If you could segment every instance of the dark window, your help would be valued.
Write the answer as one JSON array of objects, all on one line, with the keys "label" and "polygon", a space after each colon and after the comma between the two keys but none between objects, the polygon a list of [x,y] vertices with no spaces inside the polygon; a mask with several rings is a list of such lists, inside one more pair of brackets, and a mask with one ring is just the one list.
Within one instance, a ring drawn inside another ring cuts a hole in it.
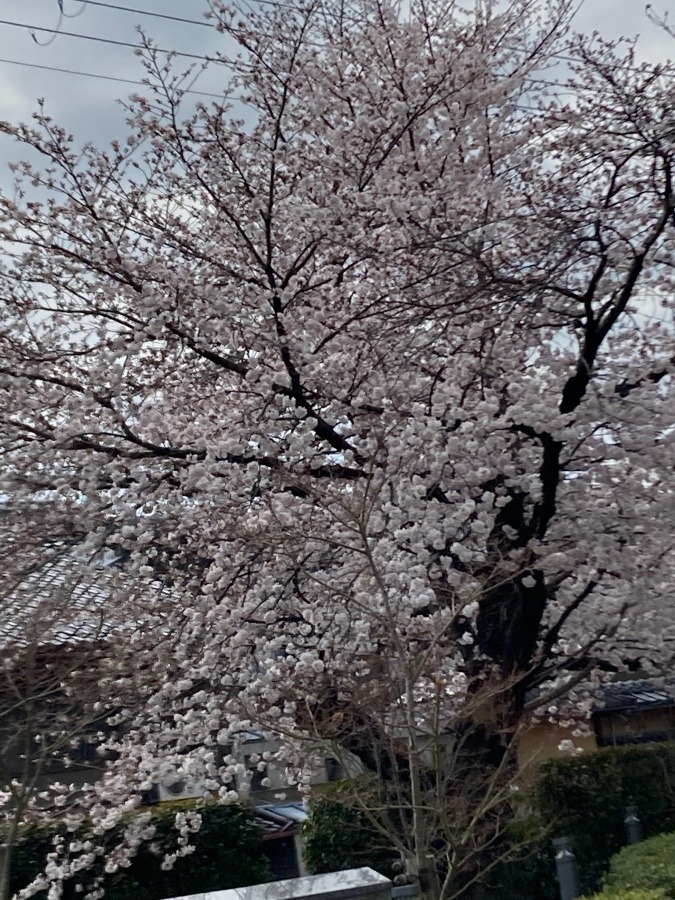
[{"label": "dark window", "polygon": [[153,785],[151,789],[142,793],[140,802],[142,806],[151,805],[156,805],[159,801],[159,789],[157,785]]},{"label": "dark window", "polygon": [[85,739],[83,739],[70,753],[70,757],[74,762],[87,763],[93,763],[101,759],[97,752],[97,748],[95,744]]},{"label": "dark window", "polygon": [[286,879],[299,877],[300,873],[295,845],[292,837],[267,840],[262,843],[263,852],[269,861],[272,874],[275,879]]},{"label": "dark window", "polygon": [[331,757],[327,757],[325,760],[325,764],[326,780],[329,782],[334,782],[339,780],[343,777],[342,768],[337,760]]},{"label": "dark window", "polygon": [[267,789],[262,783],[263,779],[267,778],[268,773],[266,764],[263,764],[264,767],[259,767],[259,763],[252,763],[250,756],[245,757],[245,766],[251,773],[250,791],[261,791]]}]

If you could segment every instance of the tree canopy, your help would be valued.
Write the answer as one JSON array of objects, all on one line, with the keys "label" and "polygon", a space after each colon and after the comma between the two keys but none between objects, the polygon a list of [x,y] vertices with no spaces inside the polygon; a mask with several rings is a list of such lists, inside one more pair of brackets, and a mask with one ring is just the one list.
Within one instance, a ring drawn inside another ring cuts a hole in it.
[{"label": "tree canopy", "polygon": [[[107,149],[83,148],[41,111],[34,126],[3,126],[44,163],[18,163],[16,193],[1,200],[2,286],[0,389],[5,491],[67,509],[95,546],[115,545],[139,579],[160,579],[169,590],[151,593],[135,639],[119,648],[136,659],[147,697],[143,718],[132,718],[109,797],[149,761],[191,751],[189,769],[227,797],[236,774],[217,751],[250,722],[285,737],[284,758],[301,772],[319,746],[341,750],[397,794],[401,852],[436,857],[446,890],[462,841],[525,716],[574,690],[576,708],[587,708],[594,678],[632,667],[664,671],[673,659],[672,241],[674,213],[673,67],[638,64],[631,45],[574,35],[571,2],[415,2],[406,10],[383,0],[315,1],[247,14],[213,2],[214,23],[241,46],[237,59],[222,59],[225,101],[187,109],[186,79],[147,41],[148,90],[129,101],[130,135]],[[468,782],[462,752],[483,763],[462,815],[423,798],[450,796]]]}]

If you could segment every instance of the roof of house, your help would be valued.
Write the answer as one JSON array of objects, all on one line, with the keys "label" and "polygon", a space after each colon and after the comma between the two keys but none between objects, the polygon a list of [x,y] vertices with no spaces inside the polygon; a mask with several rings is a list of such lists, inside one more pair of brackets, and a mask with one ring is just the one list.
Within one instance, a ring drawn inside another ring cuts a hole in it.
[{"label": "roof of house", "polygon": [[0,649],[12,647],[20,648],[33,644],[40,646],[102,641],[120,629],[127,630],[134,625],[129,620],[129,609],[118,609],[111,599],[121,573],[103,559],[93,562],[82,560],[71,547],[64,549],[23,576],[9,592],[0,595]]},{"label": "roof of house", "polygon": [[255,808],[255,823],[262,830],[263,840],[269,840],[296,834],[300,824],[306,821],[309,817],[303,803],[299,801],[276,804],[257,804]]},{"label": "roof of house", "polygon": [[657,683],[648,679],[635,679],[618,681],[605,684],[602,689],[601,704],[598,709],[597,713],[648,709],[675,705],[675,682],[671,679],[666,679]]}]

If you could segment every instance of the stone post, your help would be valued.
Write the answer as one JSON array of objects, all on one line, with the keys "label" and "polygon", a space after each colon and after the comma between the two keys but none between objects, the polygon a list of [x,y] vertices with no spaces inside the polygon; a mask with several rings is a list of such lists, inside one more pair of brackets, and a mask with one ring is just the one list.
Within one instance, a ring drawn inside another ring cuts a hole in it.
[{"label": "stone post", "polygon": [[555,851],[555,862],[560,891],[560,896],[561,900],[575,900],[578,896],[578,889],[575,857],[572,851],[570,839],[566,837],[557,838],[552,841]]},{"label": "stone post", "polygon": [[626,806],[626,815],[624,820],[627,843],[632,844],[638,843],[643,839],[642,824],[638,815],[637,806],[633,805]]}]

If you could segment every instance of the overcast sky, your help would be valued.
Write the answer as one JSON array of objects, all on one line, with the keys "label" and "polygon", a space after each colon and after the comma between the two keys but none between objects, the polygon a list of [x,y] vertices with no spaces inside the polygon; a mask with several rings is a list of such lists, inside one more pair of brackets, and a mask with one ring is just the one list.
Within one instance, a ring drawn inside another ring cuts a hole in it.
[{"label": "overcast sky", "polygon": [[[29,119],[39,97],[45,98],[48,113],[82,140],[89,140],[100,145],[125,134],[124,112],[116,100],[135,90],[134,85],[35,68],[40,66],[74,70],[136,81],[143,77],[142,65],[130,48],[69,36],[65,32],[137,44],[139,25],[162,47],[199,55],[212,53],[217,49],[227,51],[223,38],[212,28],[123,11],[120,6],[201,21],[207,8],[206,0],[110,0],[100,5],[73,0],[63,0],[64,16],[60,16],[58,0],[0,0],[0,119],[13,122]],[[607,37],[640,34],[639,50],[642,58],[655,61],[675,54],[675,41],[649,22],[644,12],[644,0],[586,0],[577,20],[580,30],[597,30]],[[198,77],[194,90],[222,94],[224,72],[222,67],[215,66]],[[20,154],[19,148],[4,136],[0,141],[0,189],[8,187],[11,177],[6,163]],[[664,12],[675,0],[653,0],[654,9]],[[34,26],[35,42],[29,29],[5,23],[11,22]],[[56,36],[38,28],[62,30]]]}]

